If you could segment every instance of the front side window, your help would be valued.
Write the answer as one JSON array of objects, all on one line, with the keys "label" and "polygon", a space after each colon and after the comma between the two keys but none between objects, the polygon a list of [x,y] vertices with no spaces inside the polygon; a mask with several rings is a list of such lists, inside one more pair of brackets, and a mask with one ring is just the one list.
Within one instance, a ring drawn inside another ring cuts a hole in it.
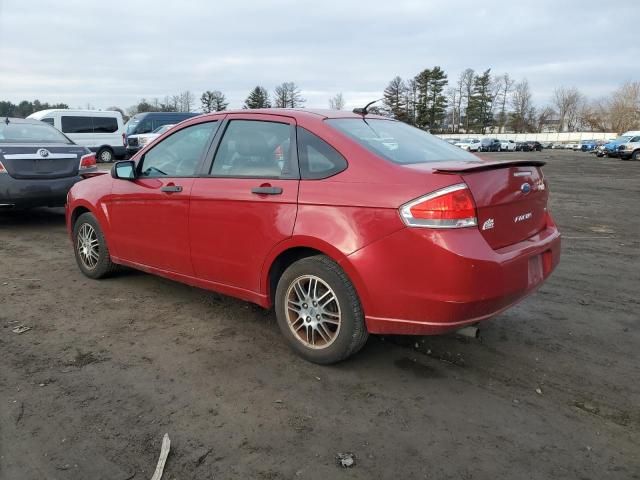
[{"label": "front side window", "polygon": [[78,116],[61,116],[61,122],[62,132],[71,134],[82,133],[93,133],[93,128],[92,117]]},{"label": "front side window", "polygon": [[243,120],[231,120],[228,125],[218,147],[210,173],[214,176],[260,178],[297,178],[297,173],[293,167],[291,147],[291,128],[290,124],[265,121]]},{"label": "front side window", "polygon": [[474,155],[463,150],[424,131],[397,121],[381,119],[349,118],[327,119],[327,123],[372,152],[388,160],[398,164],[407,164],[453,160],[478,162],[478,158]]},{"label": "front side window", "polygon": [[144,155],[138,168],[142,177],[186,177],[195,175],[203,155],[218,127],[218,121],[197,124],[182,129],[165,139],[155,146]]},{"label": "front side window", "polygon": [[298,156],[299,161],[301,178],[306,179],[321,179],[330,177],[346,169],[347,163],[343,156],[330,145],[314,134],[303,128],[297,127],[297,134]]}]

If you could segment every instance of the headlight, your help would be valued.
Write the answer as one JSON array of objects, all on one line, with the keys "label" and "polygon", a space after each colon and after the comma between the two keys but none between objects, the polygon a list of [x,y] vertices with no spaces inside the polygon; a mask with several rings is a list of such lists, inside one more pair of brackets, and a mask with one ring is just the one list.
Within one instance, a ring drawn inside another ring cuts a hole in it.
[{"label": "headlight", "polygon": [[148,138],[144,137],[140,138],[139,139],[139,144],[142,145],[146,144],[148,142]]}]

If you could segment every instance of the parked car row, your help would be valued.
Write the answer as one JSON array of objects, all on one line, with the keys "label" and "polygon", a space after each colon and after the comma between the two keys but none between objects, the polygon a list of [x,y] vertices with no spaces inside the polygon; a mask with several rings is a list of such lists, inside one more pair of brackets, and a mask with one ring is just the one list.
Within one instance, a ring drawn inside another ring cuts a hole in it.
[{"label": "parked car row", "polygon": [[502,140],[494,138],[485,138],[481,139],[473,138],[468,138],[455,141],[446,140],[464,150],[472,152],[502,152],[525,151],[541,151],[543,147],[541,143],[536,141],[530,141],[516,142],[513,140]]},{"label": "parked car row", "polygon": [[627,131],[619,137],[605,144],[598,146],[593,152],[598,157],[604,157],[604,156],[626,160],[632,159],[635,160],[640,160],[640,131]]}]

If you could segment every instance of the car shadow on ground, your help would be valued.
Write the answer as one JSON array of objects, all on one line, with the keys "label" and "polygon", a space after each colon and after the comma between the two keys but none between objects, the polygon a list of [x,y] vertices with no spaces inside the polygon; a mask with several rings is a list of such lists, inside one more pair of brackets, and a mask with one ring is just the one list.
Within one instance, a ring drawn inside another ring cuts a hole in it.
[{"label": "car shadow on ground", "polygon": [[58,208],[44,208],[22,209],[0,209],[0,227],[23,226],[36,226],[40,227],[53,226],[64,226],[65,220],[65,214],[63,206]]}]

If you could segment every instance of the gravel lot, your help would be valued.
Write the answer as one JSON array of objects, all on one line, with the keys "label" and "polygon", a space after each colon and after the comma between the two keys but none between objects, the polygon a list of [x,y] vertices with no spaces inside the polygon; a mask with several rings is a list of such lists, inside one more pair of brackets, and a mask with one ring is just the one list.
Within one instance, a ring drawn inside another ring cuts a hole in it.
[{"label": "gravel lot", "polygon": [[[551,209],[563,233],[563,257],[557,271],[538,293],[483,326],[481,340],[464,341],[454,336],[371,339],[360,355],[335,367],[322,367],[306,363],[289,351],[280,337],[273,313],[235,300],[130,270],[100,283],[84,278],[75,265],[61,210],[37,210],[27,214],[0,213],[0,479],[150,479],[165,431],[173,443],[163,479],[291,479],[368,478],[483,479],[640,479],[640,241],[640,163],[598,158],[581,152],[545,151],[538,153],[490,154],[499,158],[544,158],[552,197]],[[349,470],[336,466],[336,454],[354,452],[357,464]],[[11,332],[20,323],[33,328],[21,335]]]}]

